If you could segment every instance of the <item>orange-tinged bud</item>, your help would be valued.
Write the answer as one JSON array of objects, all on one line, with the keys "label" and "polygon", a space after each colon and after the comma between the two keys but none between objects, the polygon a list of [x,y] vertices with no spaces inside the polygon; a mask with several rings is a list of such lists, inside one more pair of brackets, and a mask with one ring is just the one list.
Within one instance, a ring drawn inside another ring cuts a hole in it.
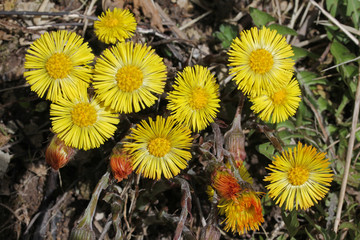
[{"label": "orange-tinged bud", "polygon": [[246,157],[245,146],[245,136],[242,130],[241,125],[241,116],[240,114],[236,114],[234,119],[232,125],[231,129],[225,133],[224,137],[225,141],[225,148],[232,154],[234,159],[236,162],[240,161],[244,161]]},{"label": "orange-tinged bud", "polygon": [[57,137],[57,135],[54,135],[46,151],[45,155],[45,159],[48,164],[55,170],[57,170],[63,167],[74,157],[77,152],[77,149],[67,146],[66,146],[64,142]]},{"label": "orange-tinged bud", "polygon": [[119,182],[128,177],[133,171],[132,159],[130,155],[119,145],[120,146],[115,146],[113,149],[112,154],[110,157],[110,165],[114,178]]},{"label": "orange-tinged bud", "polygon": [[227,170],[223,171],[219,169],[214,172],[212,180],[213,184],[212,185],[218,194],[221,198],[230,199],[236,199],[238,195],[241,191],[242,189],[236,178],[228,171]]}]

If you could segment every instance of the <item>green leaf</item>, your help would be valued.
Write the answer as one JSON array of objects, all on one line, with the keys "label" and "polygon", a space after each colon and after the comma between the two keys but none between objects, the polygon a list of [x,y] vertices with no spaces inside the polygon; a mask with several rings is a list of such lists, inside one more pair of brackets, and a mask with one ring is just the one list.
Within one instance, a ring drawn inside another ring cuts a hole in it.
[{"label": "green leaf", "polygon": [[[330,50],[333,55],[335,59],[336,64],[339,64],[355,58],[356,56],[347,48],[342,44],[336,41],[334,41],[331,46]],[[340,73],[342,74],[343,78],[350,78],[356,75],[358,69],[355,65],[349,65],[354,63],[349,63],[349,64],[338,67]]]},{"label": "green leaf", "polygon": [[350,40],[347,36],[347,35],[342,32],[344,31],[340,31],[338,27],[334,26],[325,26],[326,32],[329,40],[334,41],[336,41],[335,40],[343,43],[346,44],[350,42]]},{"label": "green leaf", "polygon": [[294,210],[289,213],[285,213],[283,209],[282,210],[282,217],[289,232],[290,236],[291,237],[295,236],[297,232],[299,229],[300,223],[298,222],[297,215],[297,211]]},{"label": "green leaf", "polygon": [[318,75],[315,73],[307,71],[302,71],[297,74],[297,78],[300,84],[301,85],[305,85],[309,86],[317,84],[327,84],[326,79],[316,79],[320,75]]},{"label": "green leaf", "polygon": [[320,113],[325,110],[329,109],[331,107],[326,99],[325,99],[321,97],[317,99],[318,107],[318,108],[320,112]]},{"label": "green leaf", "polygon": [[295,61],[296,61],[301,58],[305,57],[309,55],[309,52],[306,50],[305,49],[293,46],[292,47],[294,54],[294,56],[290,57]]},{"label": "green leaf", "polygon": [[344,94],[343,93],[341,102],[335,112],[335,116],[338,122],[342,122],[343,116],[343,111],[345,107],[350,101],[349,96],[348,98],[347,94]]},{"label": "green leaf", "polygon": [[340,223],[339,229],[343,229],[346,228],[351,229],[355,231],[359,231],[357,228],[357,227],[354,223],[350,222],[345,222],[341,224]]},{"label": "green leaf", "polygon": [[308,228],[305,228],[305,232],[306,232],[310,240],[316,240],[312,235],[307,229]]},{"label": "green leaf", "polygon": [[338,5],[338,0],[326,0],[326,7],[327,9],[333,17],[335,17],[337,13],[338,7],[339,3]]},{"label": "green leaf", "polygon": [[285,26],[284,26],[277,24],[272,24],[268,26],[271,30],[276,30],[279,34],[286,35],[292,35],[294,36],[298,35],[296,31],[292,29]]},{"label": "green leaf", "polygon": [[265,156],[269,159],[272,160],[275,153],[275,149],[273,145],[271,143],[267,142],[268,143],[261,144],[257,147],[259,152]]},{"label": "green leaf", "polygon": [[281,128],[287,128],[285,129],[295,130],[295,126],[293,122],[289,120],[285,121],[278,123],[276,127],[278,131]]},{"label": "green leaf", "polygon": [[45,101],[43,101],[39,103],[35,106],[35,111],[38,112],[45,112],[43,111],[47,110],[48,106],[48,103]]},{"label": "green leaf", "polygon": [[250,15],[252,18],[255,25],[259,27],[265,25],[270,22],[275,20],[277,19],[267,13],[251,7],[250,10]]},{"label": "green leaf", "polygon": [[238,35],[237,28],[235,25],[225,24],[221,24],[219,28],[220,31],[215,32],[214,35],[215,37],[219,39],[222,43],[223,48],[227,48],[230,47],[232,40]]},{"label": "green leaf", "polygon": [[346,15],[351,17],[353,21],[354,25],[354,26],[357,30],[359,28],[359,24],[360,8],[360,1],[358,0],[348,0],[347,8],[346,11]]}]

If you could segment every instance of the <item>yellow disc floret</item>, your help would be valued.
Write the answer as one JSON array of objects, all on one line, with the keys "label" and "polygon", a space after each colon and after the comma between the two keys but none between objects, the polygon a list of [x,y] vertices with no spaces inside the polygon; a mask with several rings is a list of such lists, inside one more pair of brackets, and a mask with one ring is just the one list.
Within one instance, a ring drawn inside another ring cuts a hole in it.
[{"label": "yellow disc floret", "polygon": [[157,157],[163,157],[170,151],[171,147],[170,141],[165,138],[159,137],[151,140],[148,145],[148,149],[150,154]]},{"label": "yellow disc floret", "polygon": [[120,90],[124,91],[125,92],[131,92],[138,89],[142,84],[143,82],[143,73],[138,67],[130,65],[126,66],[119,69],[116,75],[117,84]]},{"label": "yellow disc floret", "polygon": [[286,89],[282,89],[278,91],[273,94],[272,99],[274,104],[276,105],[280,105],[284,103],[285,101],[285,99],[287,95]]},{"label": "yellow disc floret", "polygon": [[96,122],[97,118],[97,113],[95,109],[91,104],[87,103],[78,103],[77,106],[76,104],[71,112],[71,114],[72,120],[74,124],[80,127],[84,127],[91,126]]},{"label": "yellow disc floret", "polygon": [[192,95],[189,102],[191,108],[195,110],[199,110],[205,108],[208,102],[208,95],[205,89],[199,87],[195,89],[194,89],[192,93]]},{"label": "yellow disc floret", "polygon": [[120,21],[116,18],[108,17],[110,18],[104,18],[103,21],[104,26],[111,28],[116,26],[120,25],[119,22]]},{"label": "yellow disc floret", "polygon": [[72,68],[72,63],[69,57],[62,53],[55,53],[48,59],[45,66],[48,73],[52,78],[56,79],[60,79],[64,78],[68,76]]},{"label": "yellow disc floret", "polygon": [[304,184],[309,178],[309,170],[305,168],[301,167],[293,167],[293,168],[289,170],[288,175],[288,180],[292,185],[297,186]]},{"label": "yellow disc floret", "polygon": [[250,60],[250,66],[252,70],[256,73],[263,74],[267,72],[271,69],[272,69],[274,63],[272,54],[266,50],[264,49],[259,49],[252,52],[251,51]]}]

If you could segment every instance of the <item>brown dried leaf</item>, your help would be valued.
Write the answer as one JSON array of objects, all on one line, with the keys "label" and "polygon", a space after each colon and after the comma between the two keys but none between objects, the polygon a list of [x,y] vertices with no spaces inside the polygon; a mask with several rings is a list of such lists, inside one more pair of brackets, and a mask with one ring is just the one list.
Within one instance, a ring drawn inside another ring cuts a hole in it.
[{"label": "brown dried leaf", "polygon": [[157,9],[151,0],[135,0],[133,1],[134,5],[134,11],[137,9],[141,8],[145,16],[149,18],[150,20],[151,26],[157,28],[159,31],[164,32],[164,30],[161,18]]},{"label": "brown dried leaf", "polygon": [[[124,5],[124,0],[119,0],[115,1],[109,0],[102,0],[102,7],[103,11],[106,11],[108,9],[113,10],[115,8],[119,8],[123,9]],[[125,1],[126,3],[126,0]]]}]

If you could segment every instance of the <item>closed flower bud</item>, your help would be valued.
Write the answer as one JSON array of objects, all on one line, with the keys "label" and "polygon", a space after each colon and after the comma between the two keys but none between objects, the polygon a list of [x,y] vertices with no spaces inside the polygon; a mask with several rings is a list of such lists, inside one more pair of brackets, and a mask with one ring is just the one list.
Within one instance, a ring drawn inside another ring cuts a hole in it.
[{"label": "closed flower bud", "polygon": [[241,115],[237,114],[234,119],[230,130],[226,132],[224,137],[225,139],[225,147],[232,155],[235,161],[236,162],[241,161],[241,162],[245,160],[246,156],[245,147],[245,137],[241,127]]},{"label": "closed flower bud", "polygon": [[113,148],[112,154],[110,157],[110,165],[114,178],[119,182],[128,177],[132,172],[133,171],[132,160],[131,156],[121,147],[123,146],[118,145]]},{"label": "closed flower bud", "polygon": [[91,227],[91,226],[86,225],[84,226],[79,228],[75,227],[71,232],[70,236],[70,240],[95,240],[96,238],[95,234]]},{"label": "closed flower bud", "polygon": [[57,137],[57,135],[54,135],[46,151],[45,155],[45,159],[46,161],[54,170],[58,170],[58,169],[63,167],[74,157],[77,152],[77,149],[67,146],[66,146],[64,142]]}]

